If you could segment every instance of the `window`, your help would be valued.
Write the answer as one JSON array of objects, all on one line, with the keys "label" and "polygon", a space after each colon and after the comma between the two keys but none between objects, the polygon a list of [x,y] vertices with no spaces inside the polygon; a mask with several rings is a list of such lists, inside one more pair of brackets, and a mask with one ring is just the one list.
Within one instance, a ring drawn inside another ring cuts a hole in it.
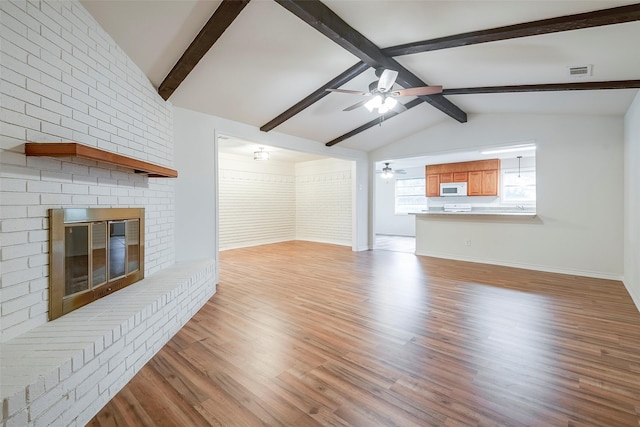
[{"label": "window", "polygon": [[412,212],[419,212],[427,207],[426,189],[425,178],[407,178],[403,179],[396,179],[395,190],[395,214],[404,214]]},{"label": "window", "polygon": [[519,170],[507,170],[503,172],[502,187],[502,198],[503,202],[522,203],[535,203],[536,199],[536,171],[532,168],[523,169]]}]

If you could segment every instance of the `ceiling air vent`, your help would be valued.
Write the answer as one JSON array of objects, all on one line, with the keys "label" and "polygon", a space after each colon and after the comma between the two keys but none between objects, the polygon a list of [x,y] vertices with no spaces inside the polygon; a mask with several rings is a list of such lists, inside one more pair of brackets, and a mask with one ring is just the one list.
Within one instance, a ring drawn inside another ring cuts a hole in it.
[{"label": "ceiling air vent", "polygon": [[587,65],[585,66],[581,66],[569,67],[569,73],[570,77],[584,77],[591,76],[592,74],[592,65]]}]

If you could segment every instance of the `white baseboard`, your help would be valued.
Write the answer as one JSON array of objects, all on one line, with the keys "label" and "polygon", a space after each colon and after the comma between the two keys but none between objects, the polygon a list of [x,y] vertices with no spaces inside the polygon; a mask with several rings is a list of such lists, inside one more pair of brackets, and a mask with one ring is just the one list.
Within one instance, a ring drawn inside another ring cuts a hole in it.
[{"label": "white baseboard", "polygon": [[273,239],[259,240],[248,242],[243,242],[226,246],[219,249],[220,252],[228,250],[244,248],[270,244],[280,243],[295,240],[290,238],[283,239]]},{"label": "white baseboard", "polygon": [[623,278],[623,283],[627,291],[630,295],[639,312],[640,312],[640,296],[633,292],[633,289],[630,284],[628,284]]},{"label": "white baseboard", "polygon": [[478,258],[436,253],[429,253],[416,251],[415,254],[420,256],[424,256],[470,262],[511,267],[539,271],[588,277],[596,278],[619,281],[623,282],[623,276],[614,274],[591,271],[540,265],[521,263],[507,262],[496,260]]},{"label": "white baseboard", "polygon": [[305,238],[298,237],[295,240],[312,242],[319,243],[331,244],[343,246],[347,246],[351,247],[353,242],[349,241],[343,241],[327,239]]}]

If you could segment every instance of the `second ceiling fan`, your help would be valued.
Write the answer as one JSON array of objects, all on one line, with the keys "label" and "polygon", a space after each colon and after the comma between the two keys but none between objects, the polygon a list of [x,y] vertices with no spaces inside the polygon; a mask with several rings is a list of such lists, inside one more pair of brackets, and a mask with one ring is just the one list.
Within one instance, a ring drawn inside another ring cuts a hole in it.
[{"label": "second ceiling fan", "polygon": [[406,109],[402,103],[398,102],[395,98],[405,96],[419,96],[437,94],[442,92],[442,86],[427,86],[392,90],[398,75],[397,71],[386,69],[377,69],[376,74],[380,80],[372,82],[369,86],[369,92],[332,88],[326,89],[327,91],[365,96],[369,98],[364,100],[344,109],[343,111],[350,111],[363,106],[370,111],[377,110],[379,114],[384,114],[393,109],[398,113],[405,111]]}]

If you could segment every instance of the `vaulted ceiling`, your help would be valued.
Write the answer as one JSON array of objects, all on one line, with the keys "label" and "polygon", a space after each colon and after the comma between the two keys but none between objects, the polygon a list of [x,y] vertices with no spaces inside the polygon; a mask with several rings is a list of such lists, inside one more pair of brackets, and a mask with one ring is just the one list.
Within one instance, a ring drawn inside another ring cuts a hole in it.
[{"label": "vaulted ceiling", "polygon": [[[251,124],[266,131],[283,133],[341,146],[369,151],[448,119],[461,125],[480,113],[624,114],[640,86],[640,57],[637,46],[640,35],[640,5],[627,1],[432,1],[424,0],[296,1],[292,0],[198,1],[107,1],[81,0],[87,9],[149,78],[160,94],[177,106]],[[444,94],[400,99],[411,109],[381,122],[378,115],[361,108],[347,112],[341,110],[361,100],[358,96],[324,91],[328,86],[365,91],[376,78],[373,66],[399,70],[398,83],[403,87],[443,85]],[[591,66],[591,75],[578,78],[569,75],[570,66]],[[606,12],[594,11],[624,7]]]}]

